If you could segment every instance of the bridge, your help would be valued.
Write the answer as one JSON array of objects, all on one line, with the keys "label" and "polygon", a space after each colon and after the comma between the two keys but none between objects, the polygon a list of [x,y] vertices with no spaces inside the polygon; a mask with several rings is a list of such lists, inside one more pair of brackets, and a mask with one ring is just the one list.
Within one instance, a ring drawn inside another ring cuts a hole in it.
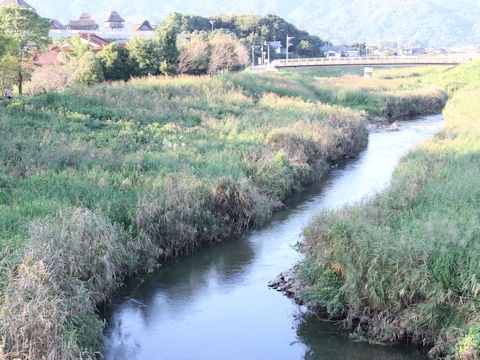
[{"label": "bridge", "polygon": [[353,57],[331,58],[306,58],[284,59],[273,60],[268,67],[273,68],[305,67],[328,66],[384,66],[407,65],[457,65],[480,58],[479,54],[463,54],[460,56],[401,56],[365,57]]}]

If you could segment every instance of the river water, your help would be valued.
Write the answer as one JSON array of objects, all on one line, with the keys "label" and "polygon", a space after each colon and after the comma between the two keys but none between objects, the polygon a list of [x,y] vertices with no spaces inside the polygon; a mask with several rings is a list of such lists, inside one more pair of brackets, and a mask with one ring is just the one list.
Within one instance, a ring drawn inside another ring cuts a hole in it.
[{"label": "river water", "polygon": [[397,132],[379,131],[370,134],[368,147],[357,158],[330,172],[323,181],[289,199],[284,209],[276,213],[266,225],[239,238],[233,238],[199,251],[178,261],[165,266],[142,281],[130,280],[107,308],[104,315],[108,323],[105,333],[106,349],[104,357],[110,360],[142,360],[163,359],[167,360],[262,359],[357,359],[390,360],[423,359],[419,350],[407,346],[391,347],[354,342],[334,324],[322,321],[280,293],[267,287],[267,283],[281,272],[290,268],[300,259],[293,247],[314,215],[323,209],[340,207],[372,195],[387,187],[399,159],[418,142],[425,140],[443,127],[443,116],[438,115],[399,122]]}]

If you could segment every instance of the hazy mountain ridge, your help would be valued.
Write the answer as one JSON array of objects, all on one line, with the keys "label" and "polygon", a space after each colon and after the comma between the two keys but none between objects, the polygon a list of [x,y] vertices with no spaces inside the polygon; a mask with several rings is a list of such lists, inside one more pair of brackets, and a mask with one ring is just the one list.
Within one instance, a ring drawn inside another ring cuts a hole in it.
[{"label": "hazy mountain ridge", "polygon": [[229,3],[218,0],[195,1],[191,0],[176,0],[154,4],[147,0],[128,1],[124,0],[116,0],[101,3],[79,0],[70,1],[66,5],[57,0],[30,0],[30,4],[36,8],[42,16],[58,18],[61,22],[66,23],[72,19],[77,19],[82,12],[89,12],[100,25],[110,10],[115,10],[131,24],[138,18],[147,18],[154,23],[159,21],[172,11],[205,15],[224,13],[277,14],[298,27],[322,38],[337,42],[396,40],[404,42],[426,42],[433,45],[480,44],[480,26],[477,22],[480,17],[480,2],[475,0],[458,0],[454,2],[443,0],[398,0],[391,2],[376,0],[328,0],[324,1],[312,0],[301,0],[297,2],[290,2],[279,0],[269,0],[262,2],[251,0]]}]

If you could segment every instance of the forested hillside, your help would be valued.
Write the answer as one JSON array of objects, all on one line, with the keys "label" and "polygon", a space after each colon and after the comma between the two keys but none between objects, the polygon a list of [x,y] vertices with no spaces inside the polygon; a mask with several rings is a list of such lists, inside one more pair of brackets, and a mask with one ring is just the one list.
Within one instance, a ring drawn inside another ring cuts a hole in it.
[{"label": "forested hillside", "polygon": [[336,0],[319,1],[307,0],[292,2],[277,0],[262,2],[248,0],[235,3],[216,0],[199,1],[185,0],[174,0],[157,4],[144,0],[140,0],[133,2],[125,0],[115,0],[101,4],[76,0],[66,3],[55,0],[30,0],[31,5],[36,7],[43,16],[59,18],[63,22],[77,18],[81,13],[87,11],[100,23],[110,10],[116,10],[129,22],[145,17],[154,22],[160,21],[171,12],[194,13],[204,16],[221,13],[245,13],[266,15],[273,14],[280,16],[296,26],[322,38],[338,42],[389,40],[411,42],[420,41],[435,45],[453,45],[465,43],[480,43],[480,25],[476,22],[480,15],[480,4],[474,0],[461,0],[453,2],[445,0],[425,0],[420,2],[412,0],[398,0],[387,2],[379,0]]}]

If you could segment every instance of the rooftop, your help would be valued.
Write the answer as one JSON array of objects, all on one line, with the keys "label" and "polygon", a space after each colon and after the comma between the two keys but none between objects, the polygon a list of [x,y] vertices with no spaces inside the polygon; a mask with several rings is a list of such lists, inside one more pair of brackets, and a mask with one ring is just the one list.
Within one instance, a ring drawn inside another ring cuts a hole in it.
[{"label": "rooftop", "polygon": [[36,9],[34,8],[26,2],[22,0],[5,0],[1,2],[0,1],[0,6],[7,6],[11,5],[24,7],[36,11]]}]

